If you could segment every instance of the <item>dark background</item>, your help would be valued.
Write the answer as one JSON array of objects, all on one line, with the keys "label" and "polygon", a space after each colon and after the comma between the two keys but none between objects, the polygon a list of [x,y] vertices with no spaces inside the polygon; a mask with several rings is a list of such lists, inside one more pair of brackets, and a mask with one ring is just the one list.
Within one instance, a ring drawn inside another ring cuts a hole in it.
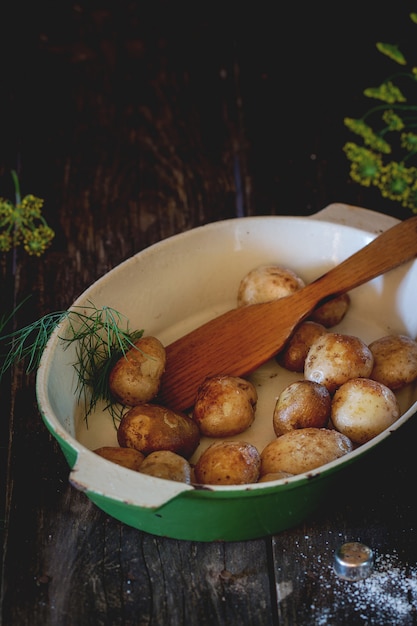
[{"label": "dark background", "polygon": [[[70,150],[79,160],[78,182],[86,194],[92,185],[87,172],[93,162],[119,159],[125,184],[120,202],[161,194],[152,171],[152,148],[133,141],[129,133],[139,134],[158,117],[159,131],[154,143],[167,159],[164,165],[168,170],[170,145],[185,163],[194,143],[221,186],[224,172],[238,163],[245,197],[238,206],[247,214],[312,213],[333,201],[346,202],[404,216],[405,211],[381,199],[377,191],[360,189],[348,179],[349,164],[342,151],[346,138],[353,139],[342,124],[345,116],[360,116],[371,103],[361,95],[365,87],[376,85],[399,67],[376,50],[376,40],[399,44],[412,58],[416,27],[407,17],[414,3],[384,4],[379,2],[251,3],[87,2],[40,2],[3,7],[1,70],[2,91],[0,185],[3,193],[10,190],[9,168],[20,167],[23,188],[46,199],[55,226],[64,199],[57,194],[65,173],[64,155]],[[213,219],[232,215],[236,206],[235,189],[224,188],[224,207],[211,207]],[[188,172],[189,195],[192,199],[192,174]],[[102,202],[99,189],[93,201]],[[142,160],[149,162],[147,172],[141,165]],[[225,163],[225,145],[231,156]],[[77,136],[72,130],[77,119]],[[91,145],[86,152],[86,137]]]}]

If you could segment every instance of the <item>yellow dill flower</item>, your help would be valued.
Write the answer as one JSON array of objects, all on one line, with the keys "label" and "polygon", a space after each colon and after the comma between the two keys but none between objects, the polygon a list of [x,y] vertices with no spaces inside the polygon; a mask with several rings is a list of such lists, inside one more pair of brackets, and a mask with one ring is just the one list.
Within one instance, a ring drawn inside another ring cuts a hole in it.
[{"label": "yellow dill flower", "polygon": [[9,233],[7,232],[1,232],[0,235],[0,252],[8,252],[12,247],[12,239]]},{"label": "yellow dill flower", "polygon": [[368,188],[371,184],[376,185],[383,167],[382,159],[380,155],[356,144],[350,142],[344,145],[344,150],[349,160],[351,161],[350,177],[356,182]]},{"label": "yellow dill flower", "polygon": [[345,118],[344,123],[351,131],[363,138],[365,144],[371,148],[382,153],[387,154],[391,153],[391,147],[385,140],[374,132],[374,130],[361,119]]},{"label": "yellow dill flower", "polygon": [[363,137],[369,132],[373,132],[371,127],[366,124],[362,119],[358,119],[346,117],[344,119],[344,123],[347,128],[356,134]]},{"label": "yellow dill flower", "polygon": [[403,121],[399,115],[395,113],[392,109],[384,111],[382,117],[383,121],[387,124],[389,131],[399,131],[403,129],[405,125]]},{"label": "yellow dill flower", "polygon": [[26,252],[31,255],[36,256],[41,256],[48,246],[50,242],[50,238],[45,236],[42,230],[42,226],[33,230],[28,230],[24,231],[23,236],[23,246]]},{"label": "yellow dill flower", "polygon": [[16,172],[12,172],[15,185],[16,197],[16,204],[4,199],[0,198],[0,251],[5,252],[9,251],[12,247],[16,247],[22,244],[24,248],[29,254],[39,256],[43,253],[50,244],[55,235],[53,230],[47,224],[42,214],[43,200],[31,194],[27,195],[21,200],[20,195],[19,183]]},{"label": "yellow dill flower", "polygon": [[413,132],[409,132],[405,133],[401,133],[400,137],[401,139],[401,145],[403,148],[409,152],[416,152],[417,150],[417,134],[411,133]]},{"label": "yellow dill flower", "polygon": [[381,100],[390,104],[405,102],[407,101],[406,97],[402,94],[401,90],[397,87],[390,81],[386,81],[377,87],[373,87],[365,89],[363,93],[367,97]]},{"label": "yellow dill flower", "polygon": [[392,60],[396,62],[401,65],[406,65],[406,60],[404,56],[397,46],[395,45],[379,42],[376,45],[378,51],[384,54]]},{"label": "yellow dill flower", "polygon": [[402,206],[409,209],[414,213],[417,213],[417,179],[416,181],[410,188],[406,198],[404,198],[402,202]]},{"label": "yellow dill flower", "polygon": [[10,201],[6,199],[0,198],[0,227],[8,226],[14,223],[16,212],[14,205]]},{"label": "yellow dill flower", "polygon": [[398,163],[393,161],[383,166],[377,185],[379,188],[382,195],[390,199],[402,202],[407,201],[410,191],[410,187],[414,184],[417,179],[417,168],[413,167],[408,168],[402,163]]},{"label": "yellow dill flower", "polygon": [[32,195],[26,195],[18,206],[27,220],[34,219],[41,219],[41,211],[44,203],[43,199],[38,198]]},{"label": "yellow dill flower", "polygon": [[[350,131],[361,138],[365,147],[361,148],[352,142],[346,143],[343,150],[351,163],[350,176],[354,181],[366,187],[373,185],[378,188],[382,196],[399,203],[417,213],[417,166],[417,126],[417,93],[415,86],[417,79],[417,63],[408,63],[399,45],[378,42],[376,46],[378,51],[402,67],[378,86],[365,89],[363,93],[366,97],[381,101],[372,106],[360,119],[345,118],[344,123]],[[413,12],[408,14],[413,23],[417,25],[417,12]]]}]

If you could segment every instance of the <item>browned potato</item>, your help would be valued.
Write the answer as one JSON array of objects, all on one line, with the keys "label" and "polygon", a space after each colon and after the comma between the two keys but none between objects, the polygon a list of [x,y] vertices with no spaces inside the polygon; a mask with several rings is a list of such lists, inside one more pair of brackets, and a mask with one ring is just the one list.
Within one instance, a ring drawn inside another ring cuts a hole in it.
[{"label": "browned potato", "polygon": [[304,280],[291,270],[275,265],[266,265],[251,270],[241,281],[238,290],[237,301],[238,307],[246,305],[276,300],[291,294],[305,286]]},{"label": "browned potato", "polygon": [[345,316],[350,306],[350,296],[346,293],[335,297],[316,308],[310,316],[311,320],[323,325],[326,328],[330,328],[340,323]]},{"label": "browned potato", "polygon": [[275,434],[279,436],[291,430],[309,427],[321,428],[326,426],[329,420],[331,405],[331,397],[329,392],[325,386],[311,381],[302,380],[292,383],[282,390],[275,405],[273,416],[273,426]]},{"label": "browned potato", "polygon": [[160,380],[165,368],[166,360],[165,349],[157,338],[150,336],[144,337],[135,342],[135,348],[131,348],[125,355],[118,360],[110,373],[109,380],[109,387],[112,394],[117,401],[127,406],[132,406],[152,400],[159,392]]},{"label": "browned potato", "polygon": [[393,391],[384,385],[376,381],[364,378],[356,378],[348,381],[337,390],[332,401],[331,421],[335,428],[350,438],[354,444],[364,444],[393,424],[400,417],[400,411],[397,399]]},{"label": "browned potato", "polygon": [[145,456],[140,452],[131,448],[123,448],[116,446],[104,446],[94,450],[95,453],[104,458],[117,464],[129,468],[138,472],[145,458]]},{"label": "browned potato", "polygon": [[133,448],[147,455],[154,451],[169,450],[189,459],[199,445],[200,435],[198,427],[192,419],[181,413],[173,411],[163,406],[150,404],[142,404],[131,408],[122,418],[117,429],[117,437],[119,446]]},{"label": "browned potato", "polygon": [[259,479],[260,459],[259,453],[255,446],[243,441],[219,441],[212,444],[202,453],[195,466],[195,479],[197,483],[216,485],[237,485],[254,483]]},{"label": "browned potato", "polygon": [[175,453],[168,450],[161,450],[150,453],[144,460],[140,468],[140,472],[149,475],[169,480],[190,484],[191,480],[191,466],[185,458]]},{"label": "browned potato", "polygon": [[254,420],[257,400],[257,391],[252,383],[241,378],[230,376],[216,376],[205,380],[198,390],[193,411],[193,418],[197,424],[202,434],[212,437],[226,437],[238,434],[250,427]]},{"label": "browned potato", "polygon": [[354,449],[352,443],[348,437],[337,431],[324,428],[307,428],[289,431],[268,444],[261,453],[261,476],[282,471],[295,475],[313,470],[346,454]]},{"label": "browned potato", "polygon": [[408,384],[417,379],[417,342],[405,335],[389,335],[380,338],[368,345],[371,350],[374,358],[374,365],[370,378],[377,380],[393,390],[400,390]]},{"label": "browned potato", "polygon": [[305,321],[299,325],[282,352],[277,357],[278,362],[287,370],[297,372],[303,372],[306,357],[309,349],[313,342],[326,332],[326,328],[322,325],[312,321]]},{"label": "browned potato", "polygon": [[304,378],[325,385],[331,394],[341,385],[349,379],[357,377],[369,377],[373,367],[373,355],[368,346],[358,337],[339,333],[327,332],[317,339],[311,346],[306,358],[304,370]]}]

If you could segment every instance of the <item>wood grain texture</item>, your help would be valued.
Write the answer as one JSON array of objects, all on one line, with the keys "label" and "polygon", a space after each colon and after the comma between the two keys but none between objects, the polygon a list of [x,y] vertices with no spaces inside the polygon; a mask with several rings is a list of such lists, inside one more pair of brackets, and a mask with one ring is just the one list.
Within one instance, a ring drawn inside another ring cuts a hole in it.
[{"label": "wood grain texture", "polygon": [[[343,29],[327,27],[340,24],[340,7],[281,5],[277,11],[238,5],[181,8],[166,2],[17,2],[1,7],[0,196],[13,197],[10,169],[18,168],[23,192],[45,198],[45,216],[57,234],[52,246],[41,259],[29,258],[23,253],[0,255],[1,315],[31,293],[31,299],[14,318],[12,327],[19,327],[51,311],[67,308],[88,285],[120,262],[154,242],[199,225],[237,215],[309,215],[334,201],[356,204],[405,218],[400,208],[351,183],[341,149],[346,138],[342,119],[363,109],[360,94],[376,64],[375,40],[398,40],[404,33],[401,12],[378,6],[379,20],[358,1],[343,13]],[[227,544],[183,542],[146,535],[108,517],[68,485],[68,467],[56,442],[43,425],[35,403],[34,376],[19,365],[3,379],[0,390],[1,411],[0,428],[1,558],[0,623],[5,626],[153,626],[254,624],[258,625],[343,623],[416,624],[416,601],[414,588],[399,589],[405,609],[381,615],[349,602],[349,589],[335,585],[329,566],[333,549],[345,539],[361,539],[385,555],[397,554],[397,568],[409,582],[415,574],[417,511],[410,478],[415,472],[416,422],[412,421],[344,479],[326,507],[302,526],[263,540]]]}]

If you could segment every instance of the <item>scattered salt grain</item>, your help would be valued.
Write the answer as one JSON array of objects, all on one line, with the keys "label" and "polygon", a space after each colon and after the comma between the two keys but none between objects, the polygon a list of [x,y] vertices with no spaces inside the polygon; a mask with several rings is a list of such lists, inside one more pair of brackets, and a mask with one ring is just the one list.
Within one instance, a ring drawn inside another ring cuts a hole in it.
[{"label": "scattered salt grain", "polygon": [[358,622],[368,626],[373,625],[407,626],[416,623],[417,611],[417,568],[399,565],[397,555],[376,556],[374,572],[367,578],[356,582],[342,580],[334,576],[326,580],[327,594],[332,589],[334,596],[334,606],[326,608],[311,606],[313,612],[315,626],[328,626],[339,623],[337,615],[355,615]]}]

